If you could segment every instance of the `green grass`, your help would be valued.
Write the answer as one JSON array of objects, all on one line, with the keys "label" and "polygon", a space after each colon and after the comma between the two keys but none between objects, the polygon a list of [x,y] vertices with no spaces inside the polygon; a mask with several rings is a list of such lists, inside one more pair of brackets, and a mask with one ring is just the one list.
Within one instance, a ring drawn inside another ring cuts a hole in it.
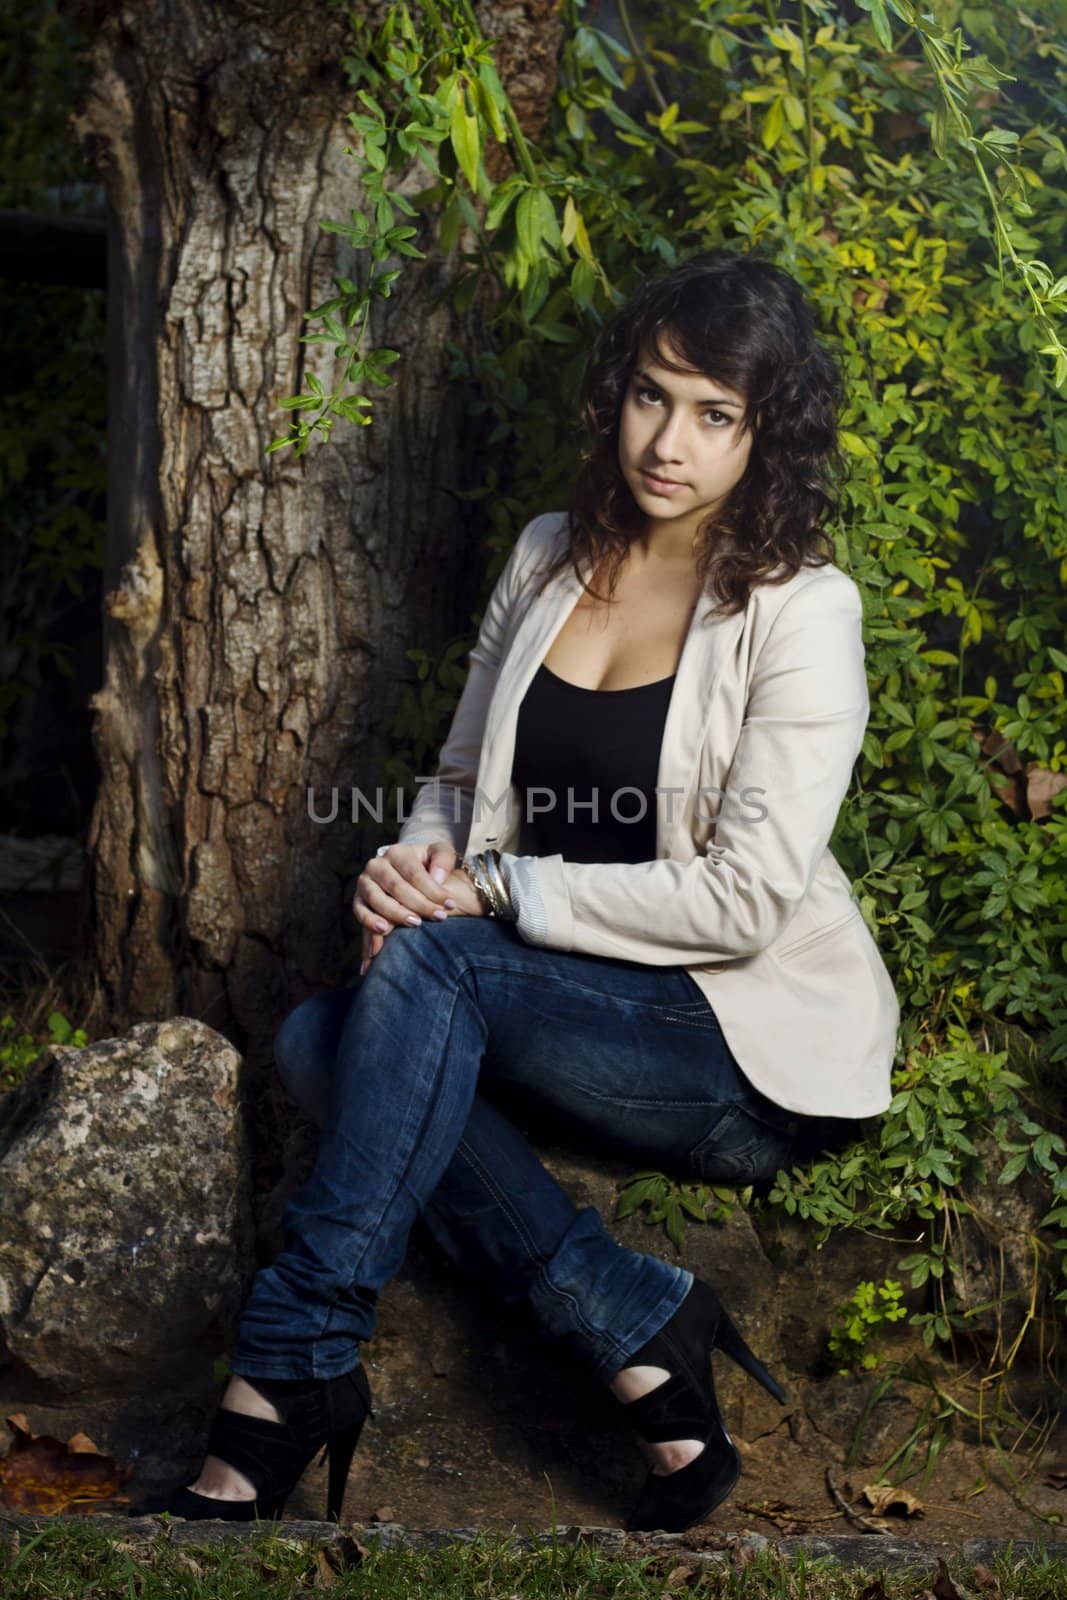
[{"label": "green grass", "polygon": [[[379,1549],[373,1539],[362,1547],[349,1537],[325,1546],[268,1533],[209,1548],[172,1546],[166,1534],[114,1539],[102,1529],[67,1524],[13,1540],[9,1530],[0,1551],[0,1597],[11,1600],[210,1600],[285,1600],[308,1593],[393,1600],[469,1600],[470,1596],[498,1600],[646,1600],[653,1595],[701,1600],[920,1600],[934,1583],[932,1571],[919,1567],[878,1572],[842,1569],[829,1560],[783,1559],[768,1550],[746,1561],[740,1552],[723,1552],[714,1564],[676,1546],[624,1556],[555,1541],[526,1550],[505,1533],[482,1533],[471,1543],[456,1541],[433,1551]],[[1062,1600],[1067,1593],[1067,1562],[1002,1554],[988,1570],[952,1564],[950,1586],[942,1578],[934,1593],[965,1600]]]}]

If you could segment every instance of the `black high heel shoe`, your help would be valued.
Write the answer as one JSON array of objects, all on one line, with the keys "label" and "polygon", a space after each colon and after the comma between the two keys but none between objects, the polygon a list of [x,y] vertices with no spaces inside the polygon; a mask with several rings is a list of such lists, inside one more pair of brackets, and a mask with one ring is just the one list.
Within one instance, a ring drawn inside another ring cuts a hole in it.
[{"label": "black high heel shoe", "polygon": [[640,1496],[626,1524],[627,1531],[683,1531],[708,1516],[733,1490],[741,1471],[741,1457],[721,1419],[716,1399],[710,1357],[717,1348],[733,1359],[783,1405],[789,1403],[786,1393],[754,1355],[721,1305],[713,1288],[696,1278],[689,1293],[666,1325],[626,1362],[627,1366],[651,1365],[667,1369],[671,1376],[647,1394],[630,1402],[618,1402],[625,1417],[648,1443],[700,1438],[705,1449],[687,1465],[663,1476],[650,1470]]},{"label": "black high heel shoe", "polygon": [[147,1497],[128,1508],[130,1517],[165,1513],[191,1520],[212,1519],[247,1521],[281,1517],[286,1501],[320,1446],[324,1446],[321,1460],[330,1459],[326,1521],[339,1522],[352,1455],[367,1415],[373,1415],[368,1380],[362,1363],[333,1379],[286,1379],[248,1378],[244,1379],[276,1407],[283,1420],[278,1422],[218,1407],[212,1423],[206,1452],[228,1463],[250,1480],[257,1492],[253,1500],[216,1499],[190,1489],[193,1479],[166,1494]]}]

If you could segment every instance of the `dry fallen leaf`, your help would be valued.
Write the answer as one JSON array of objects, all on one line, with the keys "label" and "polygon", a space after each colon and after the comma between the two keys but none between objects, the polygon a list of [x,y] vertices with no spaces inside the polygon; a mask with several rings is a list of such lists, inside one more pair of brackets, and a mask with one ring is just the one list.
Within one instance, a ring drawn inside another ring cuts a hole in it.
[{"label": "dry fallen leaf", "polygon": [[203,1579],[205,1569],[191,1556],[184,1552],[175,1550],[171,1554],[175,1563],[186,1568],[198,1578]]},{"label": "dry fallen leaf", "polygon": [[883,1577],[878,1574],[861,1592],[857,1600],[889,1600]]},{"label": "dry fallen leaf", "polygon": [[1067,1488],[1067,1472],[1052,1472],[1045,1477],[1042,1481],[1044,1485],[1057,1490],[1061,1490]]},{"label": "dry fallen leaf", "polygon": [[317,1554],[316,1567],[316,1584],[320,1587],[330,1587],[337,1583],[339,1574],[360,1566],[364,1559],[371,1554],[369,1548],[351,1536],[345,1535],[329,1544],[320,1546]]},{"label": "dry fallen leaf", "polygon": [[930,1591],[935,1600],[971,1600],[969,1593],[959,1585],[950,1573],[943,1557],[938,1557],[937,1564],[938,1568],[937,1575]]},{"label": "dry fallen leaf", "polygon": [[892,1511],[898,1511],[908,1517],[925,1515],[925,1508],[919,1499],[904,1488],[876,1484],[864,1486],[861,1492],[877,1517]]},{"label": "dry fallen leaf", "polygon": [[1067,784],[1067,775],[1050,771],[1034,764],[1027,766],[1026,781],[1026,798],[1031,820],[1041,820],[1052,815],[1052,800]]},{"label": "dry fallen leaf", "polygon": [[133,1469],[103,1454],[85,1433],[77,1433],[65,1442],[46,1434],[34,1435],[24,1412],[5,1417],[14,1440],[7,1454],[0,1461],[0,1509],[32,1514],[57,1515],[72,1509],[74,1515],[83,1510],[85,1502],[128,1501],[128,1496],[117,1496],[117,1490],[133,1476]]},{"label": "dry fallen leaf", "polygon": [[396,1514],[394,1508],[390,1505],[383,1505],[376,1509],[372,1514],[371,1521],[375,1523],[393,1523],[396,1519]]},{"label": "dry fallen leaf", "polygon": [[977,1588],[998,1597],[1001,1592],[998,1578],[993,1571],[983,1565],[976,1565],[972,1571]]},{"label": "dry fallen leaf", "polygon": [[689,1586],[692,1579],[698,1574],[698,1567],[691,1565],[679,1565],[672,1569],[665,1578],[662,1593],[666,1595],[679,1593],[683,1589]]}]

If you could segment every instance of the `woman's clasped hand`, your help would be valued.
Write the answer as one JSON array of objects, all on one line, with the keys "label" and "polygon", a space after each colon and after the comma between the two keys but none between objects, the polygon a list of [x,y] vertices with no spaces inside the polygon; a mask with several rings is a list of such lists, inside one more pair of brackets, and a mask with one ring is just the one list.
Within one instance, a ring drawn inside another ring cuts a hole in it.
[{"label": "woman's clasped hand", "polygon": [[364,975],[393,928],[402,925],[418,926],[425,916],[442,921],[450,915],[483,916],[483,903],[468,875],[456,865],[457,853],[451,845],[441,842],[432,844],[396,843],[382,856],[369,859],[358,879],[352,909],[362,928],[362,956],[360,974]]}]

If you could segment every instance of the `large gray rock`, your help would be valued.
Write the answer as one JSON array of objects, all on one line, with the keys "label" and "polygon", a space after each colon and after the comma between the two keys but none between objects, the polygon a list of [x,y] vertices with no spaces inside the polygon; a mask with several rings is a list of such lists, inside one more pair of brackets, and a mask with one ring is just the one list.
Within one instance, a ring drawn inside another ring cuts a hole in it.
[{"label": "large gray rock", "polygon": [[247,1150],[239,1104],[241,1058],[223,1037],[196,1019],[178,1017],[82,1048],[52,1047],[23,1084],[0,1100],[0,1366],[14,1366],[14,1376],[37,1379],[47,1393],[105,1395],[200,1378],[227,1346],[254,1268],[254,1239]]}]

